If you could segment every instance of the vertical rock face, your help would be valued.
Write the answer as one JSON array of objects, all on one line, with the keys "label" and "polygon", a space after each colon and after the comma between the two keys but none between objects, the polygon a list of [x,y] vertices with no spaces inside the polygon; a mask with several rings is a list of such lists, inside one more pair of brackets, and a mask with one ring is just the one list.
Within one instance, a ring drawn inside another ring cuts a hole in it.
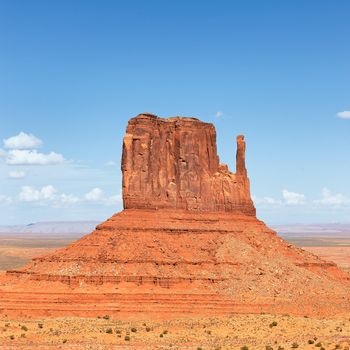
[{"label": "vertical rock face", "polygon": [[226,164],[220,164],[216,146],[216,132],[212,124],[202,122],[197,119],[180,117],[163,119],[150,114],[142,114],[129,120],[123,144],[122,171],[123,175],[123,200],[125,209],[155,209],[166,208],[205,211],[236,211],[255,216],[255,209],[251,199],[249,182],[245,165],[245,144],[243,135],[237,136],[237,174],[231,173]]}]

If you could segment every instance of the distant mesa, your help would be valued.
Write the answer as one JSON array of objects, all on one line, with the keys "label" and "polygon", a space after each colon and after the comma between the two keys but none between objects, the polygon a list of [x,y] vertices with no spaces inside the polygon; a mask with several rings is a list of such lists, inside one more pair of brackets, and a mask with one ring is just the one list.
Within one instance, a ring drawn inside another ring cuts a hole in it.
[{"label": "distant mesa", "polygon": [[95,230],[67,247],[34,259],[21,269],[9,271],[0,278],[0,313],[21,317],[44,316],[96,316],[105,314],[120,318],[150,317],[171,318],[204,315],[219,315],[237,313],[285,313],[301,315],[324,315],[347,314],[350,309],[350,277],[333,263],[324,260],[285,241],[258,219],[250,194],[250,188],[245,161],[246,144],[243,135],[237,136],[236,173],[231,172],[225,164],[220,164],[216,146],[216,134],[214,126],[194,118],[160,118],[147,112],[129,120],[123,142],[122,169],[124,210],[97,226]]}]

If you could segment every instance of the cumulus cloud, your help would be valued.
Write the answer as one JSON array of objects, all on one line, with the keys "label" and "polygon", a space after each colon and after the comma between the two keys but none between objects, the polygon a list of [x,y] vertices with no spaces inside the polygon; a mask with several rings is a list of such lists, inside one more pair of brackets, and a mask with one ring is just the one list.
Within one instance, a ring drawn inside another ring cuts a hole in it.
[{"label": "cumulus cloud", "polygon": [[104,196],[104,195],[103,191],[99,188],[93,188],[92,190],[85,194],[85,199],[91,201],[97,201],[101,200]]},{"label": "cumulus cloud", "polygon": [[122,195],[120,194],[112,196],[106,198],[105,200],[105,204],[108,205],[115,205],[122,202]]},{"label": "cumulus cloud", "polygon": [[116,195],[112,196],[107,196],[101,189],[96,187],[84,195],[85,200],[92,202],[97,202],[101,204],[108,205],[114,205],[121,202],[122,198],[121,194]]},{"label": "cumulus cloud", "polygon": [[26,175],[24,171],[22,171],[16,170],[18,171],[13,171],[9,172],[8,177],[11,179],[23,179],[25,176]]},{"label": "cumulus cloud", "polygon": [[33,149],[38,148],[42,146],[42,141],[38,138],[31,134],[23,133],[25,132],[21,132],[17,135],[3,140],[4,144],[4,147],[8,149]]},{"label": "cumulus cloud", "polygon": [[301,205],[305,203],[305,195],[303,194],[298,193],[289,191],[285,189],[282,191],[282,195],[284,200],[286,204],[291,205]]},{"label": "cumulus cloud", "polygon": [[7,156],[6,163],[9,165],[53,165],[62,163],[65,161],[64,157],[60,154],[53,152],[48,154],[40,153],[35,150],[16,150],[18,149],[9,151]]},{"label": "cumulus cloud", "polygon": [[12,198],[8,196],[2,195],[0,193],[0,203],[4,203],[8,204],[12,202]]},{"label": "cumulus cloud", "polygon": [[114,161],[108,161],[108,163],[107,161],[105,165],[108,166],[112,166],[110,167],[115,166],[118,164]]},{"label": "cumulus cloud", "polygon": [[256,205],[268,205],[275,206],[294,205],[300,205],[305,204],[305,200],[306,198],[304,194],[289,191],[285,189],[282,192],[282,200],[267,196],[261,197],[252,196],[253,200]]},{"label": "cumulus cloud", "polygon": [[343,112],[338,112],[337,115],[339,118],[344,119],[350,119],[350,111],[341,111]]},{"label": "cumulus cloud", "polygon": [[50,185],[42,187],[40,190],[38,190],[30,186],[23,186],[20,193],[19,194],[19,199],[20,201],[29,202],[34,202],[46,200],[53,200],[57,191],[53,186]]},{"label": "cumulus cloud", "polygon": [[79,198],[78,197],[71,194],[67,194],[69,195],[62,193],[59,197],[60,202],[62,202],[64,204],[73,204],[78,202],[79,200]]},{"label": "cumulus cloud", "polygon": [[0,158],[6,157],[6,152],[2,149],[0,149]]},{"label": "cumulus cloud", "polygon": [[344,194],[337,193],[339,194],[334,194],[327,188],[323,188],[322,192],[322,196],[321,199],[315,200],[314,203],[319,205],[340,206],[350,205],[350,198],[343,195]]},{"label": "cumulus cloud", "polygon": [[252,198],[255,204],[260,205],[265,205],[263,204],[272,205],[280,205],[282,204],[281,200],[276,199],[271,197],[266,196],[264,197],[258,197],[253,195]]},{"label": "cumulus cloud", "polygon": [[61,204],[73,204],[78,202],[80,199],[72,194],[59,193],[55,187],[51,185],[48,185],[41,188],[42,189],[37,189],[31,186],[23,186],[20,192],[18,197],[19,201],[24,202],[34,202],[43,205],[51,203],[53,206],[57,206]]},{"label": "cumulus cloud", "polygon": [[223,112],[222,111],[218,111],[218,113],[217,111],[215,115],[216,117],[217,118],[221,118],[223,116]]}]

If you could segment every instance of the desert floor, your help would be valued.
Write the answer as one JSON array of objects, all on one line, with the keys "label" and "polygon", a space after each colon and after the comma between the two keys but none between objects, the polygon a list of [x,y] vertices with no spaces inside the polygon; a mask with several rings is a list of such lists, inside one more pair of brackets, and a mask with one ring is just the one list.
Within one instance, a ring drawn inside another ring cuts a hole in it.
[{"label": "desert floor", "polygon": [[349,317],[338,319],[321,319],[301,317],[262,315],[235,315],[231,317],[215,318],[181,319],[168,321],[154,322],[149,320],[129,322],[109,319],[107,314],[96,319],[68,318],[62,318],[39,320],[13,320],[4,318],[0,319],[0,349],[198,349],[294,349],[350,349],[350,321]]}]

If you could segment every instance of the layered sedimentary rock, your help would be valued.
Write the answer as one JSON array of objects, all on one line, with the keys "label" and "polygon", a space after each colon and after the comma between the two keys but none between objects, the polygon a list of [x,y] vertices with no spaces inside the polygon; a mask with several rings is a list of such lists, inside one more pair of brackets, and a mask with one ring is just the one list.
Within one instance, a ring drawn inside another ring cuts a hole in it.
[{"label": "layered sedimentary rock", "polygon": [[0,278],[0,312],[25,316],[96,316],[106,314],[122,317],[133,317],[138,314],[144,317],[176,317],[190,315],[215,315],[239,312],[272,312],[302,314],[330,314],[350,312],[349,291],[349,275],[339,270],[335,264],[323,260],[284,241],[255,216],[255,209],[251,200],[245,160],[245,143],[243,135],[237,136],[236,173],[230,172],[226,166],[220,164],[216,148],[216,134],[213,126],[193,118],[176,118],[162,119],[146,113],[130,120],[124,140],[122,161],[124,210],[98,226],[96,230],[65,248],[35,259],[22,269],[7,272],[5,277]]},{"label": "layered sedimentary rock", "polygon": [[149,114],[144,114],[130,120],[126,132],[123,143],[122,171],[123,175],[123,197],[125,209],[162,209],[166,208],[205,211],[239,211],[249,215],[255,215],[255,209],[250,195],[249,182],[245,165],[245,144],[243,135],[237,138],[237,165],[236,174],[229,171],[227,165],[220,164],[216,146],[216,134],[214,126],[194,118],[183,118],[179,117],[165,119]]}]

